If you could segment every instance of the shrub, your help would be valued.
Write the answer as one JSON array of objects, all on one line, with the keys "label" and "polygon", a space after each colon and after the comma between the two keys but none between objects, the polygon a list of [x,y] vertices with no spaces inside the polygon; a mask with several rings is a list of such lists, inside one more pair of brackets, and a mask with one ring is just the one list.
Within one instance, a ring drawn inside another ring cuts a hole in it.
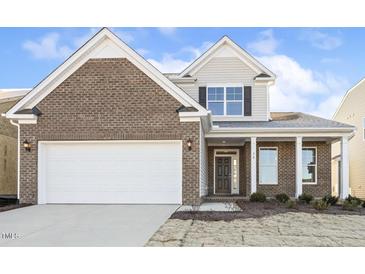
[{"label": "shrub", "polygon": [[323,200],[315,200],[313,204],[313,207],[317,210],[323,210],[327,209],[330,205],[331,204],[326,201],[322,199]]},{"label": "shrub", "polygon": [[256,193],[252,193],[250,196],[250,201],[253,202],[265,202],[266,200],[266,195],[264,193],[258,192],[254,192]]},{"label": "shrub", "polygon": [[276,200],[280,202],[281,203],[285,203],[290,199],[288,195],[284,193],[280,193],[282,194],[278,194],[275,196]]},{"label": "shrub", "polygon": [[298,197],[299,200],[306,203],[307,204],[308,204],[313,200],[313,196],[309,194],[304,193],[302,194]]},{"label": "shrub", "polygon": [[362,206],[364,209],[365,207],[365,201],[363,201]]},{"label": "shrub", "polygon": [[330,205],[335,205],[338,201],[339,197],[328,195],[327,195],[323,197],[322,200],[323,201]]},{"label": "shrub", "polygon": [[297,206],[296,202],[292,200],[289,199],[286,203],[287,208],[296,208]]},{"label": "shrub", "polygon": [[346,210],[352,211],[356,209],[359,205],[358,201],[353,199],[352,200],[348,200],[346,199],[343,204],[342,207],[345,211]]},{"label": "shrub", "polygon": [[357,205],[358,207],[362,202],[363,201],[359,198],[349,195],[348,196],[348,197],[344,200],[350,202]]}]

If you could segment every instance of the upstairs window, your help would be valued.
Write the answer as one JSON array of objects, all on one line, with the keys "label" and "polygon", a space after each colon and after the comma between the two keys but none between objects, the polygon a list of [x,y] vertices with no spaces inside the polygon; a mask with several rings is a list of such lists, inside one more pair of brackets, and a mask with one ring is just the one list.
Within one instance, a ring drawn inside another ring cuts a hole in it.
[{"label": "upstairs window", "polygon": [[243,103],[242,96],[242,87],[227,87],[226,90],[226,115],[242,115],[242,107]]},{"label": "upstairs window", "polygon": [[208,109],[211,110],[213,115],[224,115],[224,88],[222,87],[209,87],[208,90]]},{"label": "upstairs window", "polygon": [[208,87],[207,91],[208,95],[207,106],[208,110],[211,110],[213,115],[219,115],[238,116],[243,115],[243,87],[228,86],[230,87]]}]

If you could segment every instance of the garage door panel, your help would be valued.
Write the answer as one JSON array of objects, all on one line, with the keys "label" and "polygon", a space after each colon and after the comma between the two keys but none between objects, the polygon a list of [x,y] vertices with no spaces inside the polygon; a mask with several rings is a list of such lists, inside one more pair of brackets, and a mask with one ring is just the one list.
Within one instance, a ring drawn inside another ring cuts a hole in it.
[{"label": "garage door panel", "polygon": [[182,160],[181,141],[173,142],[143,143],[139,142],[99,143],[53,143],[41,144],[40,165],[40,177],[41,182],[40,199],[47,203],[181,203]]}]

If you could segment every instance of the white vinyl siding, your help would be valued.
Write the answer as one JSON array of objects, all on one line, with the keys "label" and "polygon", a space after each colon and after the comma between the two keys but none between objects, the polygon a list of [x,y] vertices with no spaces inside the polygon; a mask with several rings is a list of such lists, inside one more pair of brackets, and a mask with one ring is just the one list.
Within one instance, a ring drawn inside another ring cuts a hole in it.
[{"label": "white vinyl siding", "polygon": [[242,120],[253,121],[266,121],[268,117],[268,93],[267,86],[263,85],[254,85],[254,78],[258,74],[254,71],[237,57],[214,57],[206,64],[194,75],[191,76],[198,79],[194,84],[178,84],[182,89],[198,102],[199,100],[199,86],[208,86],[214,84],[222,84],[239,83],[243,86],[252,86],[252,116],[242,116]]}]

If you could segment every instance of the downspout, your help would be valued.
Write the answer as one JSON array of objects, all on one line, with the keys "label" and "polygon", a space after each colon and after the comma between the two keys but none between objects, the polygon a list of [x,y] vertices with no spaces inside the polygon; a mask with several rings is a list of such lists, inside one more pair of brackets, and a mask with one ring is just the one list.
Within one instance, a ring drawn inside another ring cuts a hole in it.
[{"label": "downspout", "polygon": [[20,191],[20,127],[19,123],[17,123],[12,120],[10,120],[10,123],[15,126],[17,127],[17,141],[18,139],[17,148],[17,199],[19,203]]}]

